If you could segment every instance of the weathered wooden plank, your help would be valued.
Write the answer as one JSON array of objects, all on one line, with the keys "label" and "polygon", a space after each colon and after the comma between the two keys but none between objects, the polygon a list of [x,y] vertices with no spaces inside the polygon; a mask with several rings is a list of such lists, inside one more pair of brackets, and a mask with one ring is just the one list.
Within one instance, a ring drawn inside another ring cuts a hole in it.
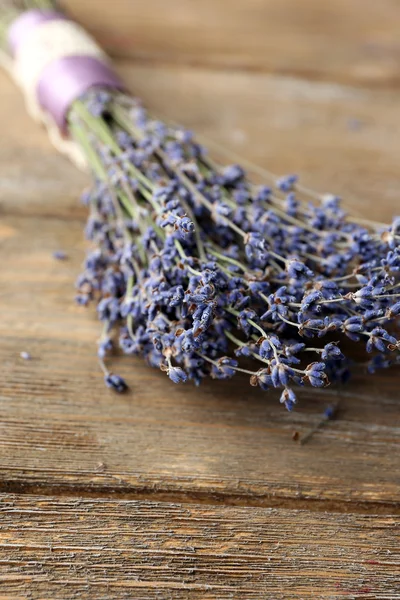
[{"label": "weathered wooden plank", "polygon": [[116,0],[112,3],[103,2],[100,11],[98,0],[66,0],[63,4],[90,30],[95,33],[109,50],[119,55],[154,61],[263,71],[336,81],[350,81],[359,84],[397,84],[399,56],[398,34],[400,18],[397,0],[333,0],[327,3],[316,0],[244,0],[204,0],[200,2],[180,0],[158,0],[144,1]]},{"label": "weathered wooden plank", "polygon": [[313,598],[334,600],[342,597],[395,600],[399,598],[400,559],[398,539],[399,517],[386,516],[343,515],[302,511],[173,504],[135,501],[89,500],[56,497],[2,496],[0,500],[0,581],[2,597],[17,597],[71,599],[102,598],[225,599],[253,598],[296,599]]},{"label": "weathered wooden plank", "polygon": [[[54,153],[44,135],[25,114],[17,91],[3,79],[0,100],[0,123],[4,133],[0,146],[1,237],[0,296],[1,415],[0,472],[3,487],[48,486],[123,493],[152,492],[204,495],[216,494],[230,501],[267,504],[300,499],[347,501],[356,510],[355,502],[390,504],[399,500],[398,405],[398,371],[359,382],[342,393],[345,402],[339,419],[302,449],[290,440],[293,429],[305,431],[325,404],[335,398],[335,390],[315,391],[302,399],[298,412],[289,416],[274,397],[250,389],[246,381],[206,383],[200,390],[172,384],[163,375],[147,368],[140,360],[121,359],[116,365],[132,384],[132,393],[121,398],[104,389],[96,364],[94,343],[99,331],[93,311],[76,308],[73,303],[73,281],[84,253],[82,234],[84,211],[77,203],[76,194],[87,179]],[[322,189],[349,190],[359,199],[351,204],[359,212],[385,219],[398,208],[400,138],[396,94],[246,74],[217,74],[180,68],[167,69],[124,66],[122,70],[149,105],[235,149],[242,154],[277,171],[295,170],[306,174],[306,183]],[[52,260],[52,251],[65,248],[71,259],[62,263]],[[348,129],[348,118],[360,118],[360,130]],[[30,351],[35,359],[26,363],[18,357],[22,350]]]}]

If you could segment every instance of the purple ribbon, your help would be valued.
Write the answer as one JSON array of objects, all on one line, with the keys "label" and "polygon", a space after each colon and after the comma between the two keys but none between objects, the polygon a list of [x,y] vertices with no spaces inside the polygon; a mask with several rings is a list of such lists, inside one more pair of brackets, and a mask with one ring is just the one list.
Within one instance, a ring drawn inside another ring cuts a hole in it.
[{"label": "purple ribbon", "polygon": [[[37,98],[40,105],[45,111],[51,115],[62,132],[67,133],[67,114],[73,102],[93,87],[109,88],[121,90],[126,89],[121,80],[107,64],[96,58],[87,56],[69,56],[52,61],[43,71],[38,83]],[[14,57],[20,46],[37,27],[46,22],[57,20],[68,20],[63,14],[53,11],[30,10],[24,13],[15,20],[10,27],[8,34],[8,42],[10,50]]]}]

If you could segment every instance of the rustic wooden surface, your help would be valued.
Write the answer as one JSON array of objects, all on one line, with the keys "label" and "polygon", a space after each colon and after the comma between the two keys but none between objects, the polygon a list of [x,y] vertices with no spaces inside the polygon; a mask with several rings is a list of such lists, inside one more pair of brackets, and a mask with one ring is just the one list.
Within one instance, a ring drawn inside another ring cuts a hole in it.
[{"label": "rustic wooden surface", "polygon": [[150,62],[187,64],[217,68],[278,73],[282,75],[300,75],[308,79],[320,79],[371,85],[399,84],[400,47],[398,37],[399,5],[397,0],[333,0],[329,2],[318,0],[173,0],[115,0],[111,2],[95,0],[64,0],[63,5],[95,34],[109,50],[116,54]]},{"label": "rustic wooden surface", "polygon": [[[349,387],[304,393],[296,413],[286,414],[275,395],[251,389],[245,380],[207,383],[199,389],[175,385],[137,360],[117,358],[118,371],[131,382],[131,393],[118,397],[104,388],[94,354],[99,328],[93,310],[75,307],[73,284],[86,249],[82,231],[86,212],[76,199],[89,180],[55,153],[44,134],[26,115],[19,93],[4,75],[0,75],[0,363],[0,598],[325,598],[399,598],[396,546],[400,494],[399,455],[399,370],[356,379]],[[397,32],[400,20],[394,0],[319,3],[290,1],[182,2],[162,3],[158,1],[101,3],[102,10],[94,11],[94,1],[66,3],[122,56],[118,67],[131,86],[152,110],[170,117],[274,172],[299,171],[309,187],[343,194],[352,210],[382,220],[399,213],[400,139]],[[339,417],[303,447],[291,440],[293,432],[305,433],[327,404],[341,398]],[[51,254],[60,248],[68,252],[68,261],[56,262]],[[28,350],[33,358],[28,363],[18,356]]]},{"label": "rustic wooden surface", "polygon": [[372,599],[382,598],[399,599],[399,521],[391,516],[325,514],[299,510],[246,508],[95,499],[0,495],[2,526],[0,545],[0,565],[8,571],[0,575],[0,585],[6,588],[9,597],[29,587],[36,597],[71,599],[75,598],[198,599],[294,599],[310,597],[329,600],[336,597]]}]

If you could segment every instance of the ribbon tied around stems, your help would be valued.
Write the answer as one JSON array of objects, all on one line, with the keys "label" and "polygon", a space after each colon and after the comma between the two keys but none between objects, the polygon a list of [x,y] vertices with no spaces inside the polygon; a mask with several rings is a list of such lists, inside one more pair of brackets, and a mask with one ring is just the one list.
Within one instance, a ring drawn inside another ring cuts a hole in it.
[{"label": "ribbon tied around stems", "polygon": [[56,11],[46,10],[30,10],[19,16],[11,25],[8,32],[9,49],[13,58],[11,68],[12,74],[17,83],[23,90],[28,110],[33,118],[44,123],[51,139],[57,149],[67,155],[81,168],[86,168],[86,161],[80,148],[72,141],[68,139],[67,122],[68,112],[74,102],[91,88],[97,87],[123,90],[124,86],[110,65],[109,59],[92,38],[80,26]]}]

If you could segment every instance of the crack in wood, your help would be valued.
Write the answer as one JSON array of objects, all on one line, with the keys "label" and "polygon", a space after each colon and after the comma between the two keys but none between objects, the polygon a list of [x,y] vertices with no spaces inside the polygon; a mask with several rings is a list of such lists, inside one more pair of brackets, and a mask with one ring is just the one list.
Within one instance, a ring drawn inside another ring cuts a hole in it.
[{"label": "crack in wood", "polygon": [[9,481],[2,480],[0,484],[0,493],[50,496],[101,499],[110,498],[118,500],[134,500],[185,504],[220,505],[235,507],[245,507],[274,508],[296,510],[307,510],[313,512],[329,512],[342,514],[387,515],[400,515],[400,504],[396,502],[371,502],[352,500],[340,500],[305,498],[291,498],[275,495],[252,495],[214,492],[213,493],[196,490],[189,492],[158,489],[133,487],[128,486],[123,488],[108,486],[80,484],[53,484],[37,482]]}]

